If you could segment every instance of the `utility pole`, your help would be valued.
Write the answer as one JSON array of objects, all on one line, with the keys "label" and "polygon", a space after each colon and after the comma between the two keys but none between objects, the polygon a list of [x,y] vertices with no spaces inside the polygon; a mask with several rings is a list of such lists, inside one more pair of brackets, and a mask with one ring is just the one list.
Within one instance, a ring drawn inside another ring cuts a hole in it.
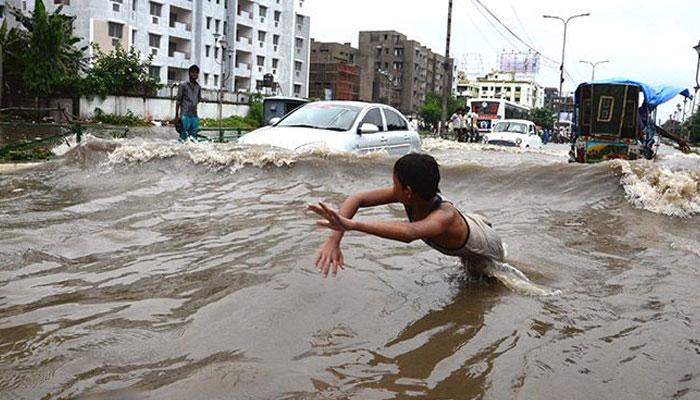
[{"label": "utility pole", "polygon": [[691,112],[692,116],[696,111],[695,107],[696,103],[696,99],[698,95],[698,91],[700,90],[700,43],[699,41],[698,45],[693,47],[694,49],[698,54],[698,60],[695,80],[696,78],[696,85],[694,88],[694,94]]},{"label": "utility pole", "polygon": [[444,68],[443,85],[442,102],[440,128],[441,137],[446,133],[446,123],[448,116],[447,117],[448,100],[451,90],[451,74],[450,51],[451,32],[452,16],[453,0],[448,0],[447,32],[446,37],[446,46]]}]

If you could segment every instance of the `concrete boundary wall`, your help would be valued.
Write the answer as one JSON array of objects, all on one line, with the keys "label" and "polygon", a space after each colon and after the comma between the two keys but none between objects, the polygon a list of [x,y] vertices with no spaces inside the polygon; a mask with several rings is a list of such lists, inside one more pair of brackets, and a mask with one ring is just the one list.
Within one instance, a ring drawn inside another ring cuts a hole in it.
[{"label": "concrete boundary wall", "polygon": [[[162,121],[175,119],[175,99],[177,92],[177,86],[167,86],[159,89],[155,96],[146,97],[124,96],[109,96],[102,98],[97,96],[80,98],[80,108],[73,113],[83,119],[88,119],[93,116],[96,108],[100,108],[106,114],[124,115],[131,111],[136,116],[150,120]],[[249,109],[248,103],[249,99],[247,95],[238,93],[224,92],[222,102],[222,117],[237,116],[245,117]],[[218,100],[218,95],[217,91],[202,89],[202,101],[199,106],[198,110],[200,118],[218,118],[219,105]]]}]

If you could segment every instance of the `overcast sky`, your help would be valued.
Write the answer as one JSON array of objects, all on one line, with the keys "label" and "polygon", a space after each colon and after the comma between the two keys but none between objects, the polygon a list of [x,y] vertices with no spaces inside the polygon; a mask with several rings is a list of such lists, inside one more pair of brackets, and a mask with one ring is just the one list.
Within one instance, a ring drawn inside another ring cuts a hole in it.
[{"label": "overcast sky", "polygon": [[[654,84],[669,84],[692,88],[695,84],[695,77],[698,55],[692,48],[700,42],[700,0],[659,1],[641,0],[596,0],[580,1],[548,0],[481,0],[501,21],[545,56],[557,62],[543,62],[537,81],[544,86],[558,86],[558,63],[561,58],[563,25],[560,21],[542,18],[543,13],[562,17],[589,12],[590,16],[572,20],[568,26],[565,65],[574,81],[567,79],[564,90],[574,90],[577,84],[591,78],[591,68],[578,60],[611,60],[596,67],[596,79],[622,76]],[[311,37],[321,41],[350,42],[356,47],[360,30],[396,30],[442,54],[445,50],[447,0],[307,0],[304,11],[311,16]],[[485,73],[495,67],[498,53],[502,50],[526,50],[527,48],[499,27],[495,29],[476,5],[474,0],[454,0],[451,55],[458,60],[469,55],[468,60],[475,61],[480,55]],[[679,100],[674,101],[662,109],[666,116]]]}]

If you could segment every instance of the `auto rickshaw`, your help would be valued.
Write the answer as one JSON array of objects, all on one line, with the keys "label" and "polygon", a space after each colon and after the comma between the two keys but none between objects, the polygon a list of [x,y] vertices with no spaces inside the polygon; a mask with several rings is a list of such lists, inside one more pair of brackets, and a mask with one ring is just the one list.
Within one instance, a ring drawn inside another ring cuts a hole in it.
[{"label": "auto rickshaw", "polygon": [[640,82],[624,79],[614,79],[580,84],[575,93],[574,116],[575,134],[572,141],[571,162],[594,163],[612,159],[654,159],[659,145],[657,135],[664,136],[677,141],[683,147],[685,142],[655,125],[656,108],[678,95],[691,97],[688,89],[666,86],[651,86]]}]

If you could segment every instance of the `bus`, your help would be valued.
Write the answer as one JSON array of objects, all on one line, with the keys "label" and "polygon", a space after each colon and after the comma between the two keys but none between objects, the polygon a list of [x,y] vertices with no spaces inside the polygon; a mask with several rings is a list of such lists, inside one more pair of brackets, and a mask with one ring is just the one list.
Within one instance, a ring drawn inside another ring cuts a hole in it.
[{"label": "bus", "polygon": [[527,119],[529,115],[529,108],[524,106],[507,100],[487,98],[479,98],[470,101],[470,107],[472,112],[478,115],[476,123],[476,126],[480,135],[491,132],[494,120],[505,119]]}]

